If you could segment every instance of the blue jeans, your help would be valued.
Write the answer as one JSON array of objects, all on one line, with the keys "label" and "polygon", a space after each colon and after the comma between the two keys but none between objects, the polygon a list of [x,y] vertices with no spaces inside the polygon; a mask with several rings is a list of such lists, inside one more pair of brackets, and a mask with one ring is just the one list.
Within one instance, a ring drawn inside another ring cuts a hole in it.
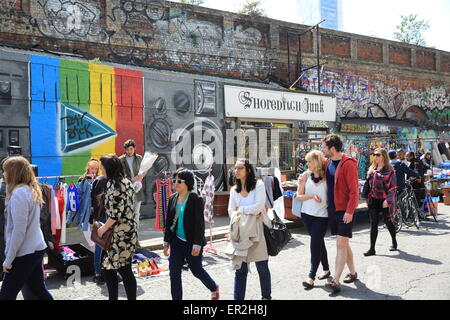
[{"label": "blue jeans", "polygon": [[309,278],[315,280],[316,274],[320,263],[322,263],[323,270],[329,270],[329,266],[327,256],[327,251],[325,245],[324,238],[327,230],[328,224],[328,218],[322,218],[309,215],[305,213],[302,213],[302,218],[305,225],[311,237],[310,243],[311,265],[309,274]]},{"label": "blue jeans", "polygon": [[[271,277],[270,272],[268,266],[268,260],[256,262],[256,267],[259,275],[262,297],[262,298],[267,300],[271,300]],[[234,300],[244,300],[245,298],[246,287],[247,281],[248,267],[247,263],[243,262],[240,269],[236,270],[235,274],[234,291]]]},{"label": "blue jeans", "polygon": [[[97,245],[95,245],[94,260],[94,267],[95,275],[100,275],[102,274],[102,270],[101,266],[102,262],[101,259],[103,250],[102,249],[102,248]],[[100,222],[105,223],[106,221],[106,217],[104,218],[99,220]]]},{"label": "blue jeans", "polygon": [[7,273],[5,273],[0,294],[0,300],[16,300],[18,294],[22,288],[26,285],[29,290],[37,300],[53,300],[52,296],[47,289],[44,278],[43,261],[45,250],[37,251],[37,252],[20,257],[15,258],[12,264],[12,269]]},{"label": "blue jeans", "polygon": [[217,289],[217,285],[207,272],[204,269],[202,265],[202,250],[199,255],[195,257],[191,255],[192,249],[192,245],[189,245],[176,237],[170,242],[170,250],[169,263],[171,286],[171,294],[173,300],[182,300],[182,281],[181,277],[182,269],[185,259],[187,260],[190,269],[194,276],[200,280],[212,293]]}]

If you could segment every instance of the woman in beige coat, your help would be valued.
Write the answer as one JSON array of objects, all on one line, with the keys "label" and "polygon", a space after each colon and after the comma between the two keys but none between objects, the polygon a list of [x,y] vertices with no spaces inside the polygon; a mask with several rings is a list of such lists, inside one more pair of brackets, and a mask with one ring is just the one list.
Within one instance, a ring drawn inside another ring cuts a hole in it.
[{"label": "woman in beige coat", "polygon": [[264,183],[260,180],[256,180],[255,170],[248,160],[240,159],[236,162],[234,170],[236,182],[236,186],[231,189],[228,210],[231,219],[230,234],[230,245],[226,252],[232,260],[232,264],[235,270],[234,297],[235,300],[244,300],[245,296],[248,268],[248,263],[255,261],[260,280],[261,290],[263,300],[271,300],[271,277],[268,265],[268,255],[266,243],[263,230],[263,223],[268,222],[267,216],[265,212],[265,206],[266,196]]}]

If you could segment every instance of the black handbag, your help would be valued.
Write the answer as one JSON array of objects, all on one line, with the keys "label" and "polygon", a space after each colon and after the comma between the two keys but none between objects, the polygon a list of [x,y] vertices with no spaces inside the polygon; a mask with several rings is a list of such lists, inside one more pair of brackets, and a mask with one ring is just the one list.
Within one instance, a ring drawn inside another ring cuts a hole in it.
[{"label": "black handbag", "polygon": [[277,215],[275,211],[273,211],[274,215],[274,219],[272,221],[272,227],[267,227],[264,223],[264,234],[267,246],[269,256],[276,256],[283,248],[289,241],[292,237],[290,232],[287,227]]},{"label": "black handbag", "polygon": [[364,184],[363,188],[361,192],[361,198],[364,199],[368,199],[370,191],[370,184],[369,180],[370,178],[371,177],[367,178]]}]

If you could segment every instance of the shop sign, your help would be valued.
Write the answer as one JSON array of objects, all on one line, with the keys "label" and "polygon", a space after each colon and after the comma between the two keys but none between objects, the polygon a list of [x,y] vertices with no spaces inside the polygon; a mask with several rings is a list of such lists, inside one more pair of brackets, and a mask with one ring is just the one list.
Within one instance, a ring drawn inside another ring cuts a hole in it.
[{"label": "shop sign", "polygon": [[257,89],[245,87],[224,85],[225,105],[225,111],[226,117],[251,118],[292,120],[299,120],[336,121],[336,98],[331,96],[286,92],[273,90]]},{"label": "shop sign", "polygon": [[[361,133],[382,134],[389,134],[391,133],[391,129],[389,126],[377,124],[362,125],[356,124],[341,124],[341,132],[344,133]],[[395,128],[391,128],[394,130],[395,132]]]},{"label": "shop sign", "polygon": [[316,120],[310,120],[312,121],[308,121],[307,126],[309,128],[329,128],[328,123],[326,121]]}]

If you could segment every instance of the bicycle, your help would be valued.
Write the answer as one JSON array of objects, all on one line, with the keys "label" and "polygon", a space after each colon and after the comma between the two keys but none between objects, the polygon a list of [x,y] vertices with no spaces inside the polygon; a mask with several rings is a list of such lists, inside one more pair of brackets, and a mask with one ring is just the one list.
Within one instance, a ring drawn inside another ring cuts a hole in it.
[{"label": "bicycle", "polygon": [[427,212],[429,212],[433,217],[435,222],[437,222],[437,209],[434,203],[430,193],[428,189],[426,188],[422,188],[420,189],[415,189],[418,190],[425,190],[425,197],[421,205],[418,210],[419,216],[420,219],[425,220],[427,219]]},{"label": "bicycle", "polygon": [[417,202],[412,184],[413,180],[409,179],[405,181],[405,189],[398,196],[397,207],[397,211],[394,217],[394,225],[396,226],[396,230],[398,233],[401,229],[401,223],[403,223],[408,227],[412,227],[414,224],[419,230],[420,222],[418,210],[419,206]]}]

